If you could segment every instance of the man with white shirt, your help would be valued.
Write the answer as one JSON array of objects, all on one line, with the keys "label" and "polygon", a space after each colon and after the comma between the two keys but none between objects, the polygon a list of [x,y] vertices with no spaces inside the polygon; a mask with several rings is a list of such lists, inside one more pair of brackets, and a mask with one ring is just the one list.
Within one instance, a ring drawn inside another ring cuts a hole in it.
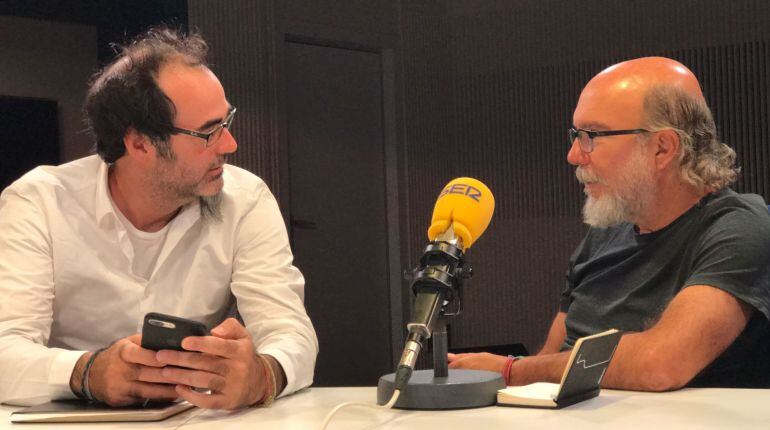
[{"label": "man with white shirt", "polygon": [[[97,142],[97,154],[56,167],[43,166],[33,170],[2,192],[0,203],[0,401],[21,404],[78,396],[113,405],[128,405],[148,400],[182,398],[204,408],[233,409],[256,404],[269,404],[277,395],[288,394],[311,384],[318,347],[316,335],[304,307],[304,279],[293,263],[286,232],[276,201],[262,180],[244,170],[225,164],[225,156],[238,147],[229,129],[237,110],[228,101],[219,80],[205,64],[206,42],[198,35],[185,36],[166,28],[154,29],[124,48],[118,58],[96,75],[86,98],[86,117]],[[161,312],[200,321],[212,328],[210,336],[189,337],[181,344],[185,351],[152,351],[141,348],[139,331],[146,312]],[[235,304],[244,324],[225,316]]]}]

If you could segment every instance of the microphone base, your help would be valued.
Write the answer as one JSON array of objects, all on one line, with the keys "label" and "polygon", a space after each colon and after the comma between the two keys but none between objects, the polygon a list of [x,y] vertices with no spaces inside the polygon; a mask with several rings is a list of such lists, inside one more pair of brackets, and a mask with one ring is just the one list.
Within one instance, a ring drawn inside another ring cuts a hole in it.
[{"label": "microphone base", "polygon": [[[414,371],[406,389],[400,395],[394,407],[402,409],[436,410],[473,408],[489,406],[497,403],[497,391],[505,387],[505,383],[500,373],[488,371],[451,369],[446,377],[434,377],[434,369]],[[377,403],[382,406],[389,401],[395,388],[395,373],[391,373],[380,378],[377,391]]]}]

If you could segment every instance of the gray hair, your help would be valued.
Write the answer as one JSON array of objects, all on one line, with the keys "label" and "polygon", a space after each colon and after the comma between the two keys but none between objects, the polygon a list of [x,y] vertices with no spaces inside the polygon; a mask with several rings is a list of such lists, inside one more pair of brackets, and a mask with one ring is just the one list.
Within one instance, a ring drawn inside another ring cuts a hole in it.
[{"label": "gray hair", "polygon": [[659,131],[665,129],[672,129],[678,134],[680,141],[679,166],[682,179],[701,191],[707,190],[718,191],[730,185],[736,180],[739,169],[735,165],[736,154],[734,150],[719,140],[712,114],[704,100],[692,97],[679,87],[666,84],[660,84],[651,88],[644,97],[644,127],[651,131]]}]

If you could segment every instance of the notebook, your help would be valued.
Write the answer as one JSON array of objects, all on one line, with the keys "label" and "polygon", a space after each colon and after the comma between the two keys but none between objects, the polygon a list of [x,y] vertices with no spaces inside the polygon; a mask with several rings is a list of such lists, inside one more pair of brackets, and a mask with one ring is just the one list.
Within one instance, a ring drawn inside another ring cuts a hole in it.
[{"label": "notebook", "polygon": [[498,405],[549,408],[561,408],[598,396],[600,392],[600,385],[605,372],[610,363],[620,339],[622,333],[615,329],[578,339],[571,353],[566,367],[559,384],[554,383],[540,382],[518,387],[509,387],[499,390],[497,396]]}]

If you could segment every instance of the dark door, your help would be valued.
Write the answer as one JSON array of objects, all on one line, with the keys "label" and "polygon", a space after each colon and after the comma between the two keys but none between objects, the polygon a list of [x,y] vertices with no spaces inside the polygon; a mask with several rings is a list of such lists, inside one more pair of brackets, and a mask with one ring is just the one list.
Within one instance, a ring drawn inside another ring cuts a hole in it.
[{"label": "dark door", "polygon": [[387,254],[386,202],[384,169],[382,79],[381,56],[377,53],[291,42],[286,42],[287,93],[291,235],[296,264],[306,276],[306,306],[318,334],[320,349],[316,370],[315,385],[324,386],[355,385],[375,385],[382,374],[391,372],[391,359]]},{"label": "dark door", "polygon": [[0,130],[3,134],[0,138],[0,191],[31,169],[42,164],[55,165],[59,163],[58,127],[57,122],[57,102],[50,100],[4,96],[0,96]]}]

